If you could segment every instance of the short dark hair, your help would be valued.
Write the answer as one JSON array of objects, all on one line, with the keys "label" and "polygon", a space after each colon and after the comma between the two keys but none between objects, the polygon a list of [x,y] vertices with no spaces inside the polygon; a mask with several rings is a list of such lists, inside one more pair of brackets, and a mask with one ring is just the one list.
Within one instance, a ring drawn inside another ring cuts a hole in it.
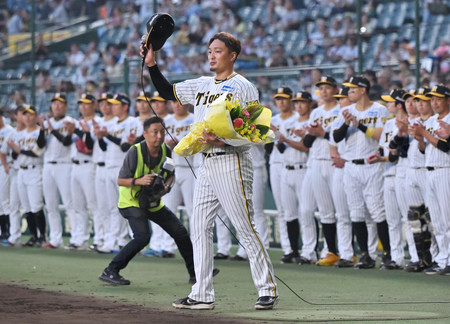
[{"label": "short dark hair", "polygon": [[161,118],[157,116],[152,116],[144,121],[143,126],[144,131],[147,131],[149,127],[153,124],[157,123],[161,123],[164,127],[165,125],[164,120]]},{"label": "short dark hair", "polygon": [[226,46],[230,52],[234,52],[237,54],[236,57],[240,54],[241,50],[241,44],[239,39],[233,35],[229,33],[225,32],[220,32],[213,35],[208,44],[208,48],[210,46],[213,41],[217,39],[218,40],[222,41]]}]

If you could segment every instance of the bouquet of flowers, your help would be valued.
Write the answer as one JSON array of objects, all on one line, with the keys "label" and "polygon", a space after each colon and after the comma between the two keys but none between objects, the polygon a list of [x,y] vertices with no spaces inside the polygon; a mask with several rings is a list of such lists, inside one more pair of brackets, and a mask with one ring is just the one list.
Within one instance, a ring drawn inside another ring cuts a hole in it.
[{"label": "bouquet of flowers", "polygon": [[268,143],[274,140],[274,134],[270,129],[270,122],[272,114],[271,110],[261,105],[255,104],[243,108],[238,100],[231,102],[226,99],[226,93],[215,100],[209,108],[206,116],[205,121],[192,124],[190,129],[190,133],[181,140],[174,149],[176,153],[182,156],[189,156],[208,149],[210,145],[200,142],[204,130],[213,133],[227,144],[234,146],[248,145],[254,143]]}]

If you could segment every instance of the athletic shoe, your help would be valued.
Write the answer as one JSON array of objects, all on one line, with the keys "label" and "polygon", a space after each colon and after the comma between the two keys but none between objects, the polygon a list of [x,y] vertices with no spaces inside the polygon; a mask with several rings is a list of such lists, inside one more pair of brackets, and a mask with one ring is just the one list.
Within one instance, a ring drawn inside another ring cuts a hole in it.
[{"label": "athletic shoe", "polygon": [[[191,284],[195,284],[196,282],[196,278],[197,277],[193,276],[189,278],[189,283]],[[217,275],[220,271],[220,269],[216,268],[214,268],[213,271],[213,277]]]},{"label": "athletic shoe", "polygon": [[298,263],[296,258],[299,258],[299,255],[296,253],[292,252],[290,253],[285,255],[280,259],[280,263],[282,264],[291,263]]},{"label": "athletic shoe", "polygon": [[173,302],[172,306],[178,309],[189,309],[206,310],[210,310],[214,309],[216,303],[212,302],[206,302],[196,301],[188,297],[185,298],[181,299],[180,299]]},{"label": "athletic shoe", "polygon": [[163,254],[168,253],[166,250],[162,249],[162,250],[156,252],[156,256],[161,257],[162,257]]},{"label": "athletic shoe", "polygon": [[44,243],[42,246],[42,248],[56,249],[57,247],[50,243]]},{"label": "athletic shoe", "polygon": [[79,247],[75,244],[74,243],[70,243],[70,244],[64,247],[64,249],[69,250],[77,250],[78,248]]},{"label": "athletic shoe", "polygon": [[4,239],[1,243],[0,241],[0,245],[5,246],[14,246],[14,244],[7,239],[5,241]]},{"label": "athletic shoe", "polygon": [[317,260],[316,265],[321,266],[333,266],[336,262],[340,260],[340,258],[335,254],[331,252],[328,252],[326,256],[318,261]]},{"label": "athletic shoe", "polygon": [[142,255],[151,257],[156,256],[157,256],[158,251],[157,251],[153,249],[150,249],[142,253]]},{"label": "athletic shoe", "polygon": [[446,269],[443,269],[437,264],[434,265],[424,270],[424,273],[428,275],[432,275],[439,274]]},{"label": "athletic shoe", "polygon": [[126,279],[119,275],[119,272],[113,271],[108,268],[105,268],[101,275],[99,277],[100,280],[108,283],[114,285],[130,285],[130,281]]},{"label": "athletic shoe", "polygon": [[159,256],[163,258],[174,258],[175,256],[175,254],[167,251],[163,250]]},{"label": "athletic shoe", "polygon": [[308,264],[312,264],[316,262],[317,261],[314,261],[310,259],[308,259],[302,256],[300,256],[297,263],[301,265]]},{"label": "athletic shoe", "polygon": [[100,248],[101,247],[97,247],[97,250],[96,251],[101,254],[109,254],[113,253],[113,250]]},{"label": "athletic shoe", "polygon": [[397,262],[391,260],[390,262],[386,264],[380,265],[380,270],[400,270],[404,268],[400,266],[396,263]]},{"label": "athletic shoe", "polygon": [[224,260],[229,258],[229,255],[226,255],[222,253],[217,253],[214,257],[215,260]]},{"label": "athletic shoe", "polygon": [[383,252],[383,257],[382,255],[380,266],[380,270],[385,270],[387,265],[390,263],[391,263],[391,257],[389,252]]},{"label": "athletic shoe", "polygon": [[248,261],[248,259],[238,255],[236,255],[229,258],[229,259],[233,261]]},{"label": "athletic shoe", "polygon": [[22,246],[27,247],[31,247],[35,246],[36,242],[37,241],[35,237],[32,236],[26,243],[22,244]]},{"label": "athletic shoe", "polygon": [[424,270],[425,268],[425,266],[419,261],[415,262],[411,262],[403,269],[407,272],[420,272]]},{"label": "athletic shoe", "polygon": [[364,253],[361,257],[359,261],[353,266],[357,269],[367,269],[374,268],[375,266],[375,262],[369,255]]},{"label": "athletic shoe", "polygon": [[450,266],[446,266],[441,272],[440,275],[450,276]]},{"label": "athletic shoe", "polygon": [[279,298],[278,296],[272,297],[274,296],[261,296],[263,297],[259,297],[255,305],[255,309],[258,310],[262,310],[273,309],[274,306],[278,304]]},{"label": "athletic shoe", "polygon": [[342,268],[347,268],[355,266],[353,260],[340,259],[339,261],[334,264],[335,267]]}]

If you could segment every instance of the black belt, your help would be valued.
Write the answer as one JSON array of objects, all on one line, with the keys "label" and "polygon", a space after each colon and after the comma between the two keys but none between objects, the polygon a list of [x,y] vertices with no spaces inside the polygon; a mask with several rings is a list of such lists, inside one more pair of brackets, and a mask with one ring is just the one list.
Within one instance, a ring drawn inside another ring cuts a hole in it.
[{"label": "black belt", "polygon": [[59,162],[55,161],[48,161],[47,163],[53,164],[57,164]]},{"label": "black belt", "polygon": [[356,160],[351,160],[352,163],[359,165],[363,165],[365,164],[365,160],[363,159],[354,159]]},{"label": "black belt", "polygon": [[304,166],[302,165],[287,165],[284,167],[288,170],[304,169],[303,168]]},{"label": "black belt", "polygon": [[25,166],[21,165],[20,168],[25,170],[29,169],[33,169],[37,166],[33,165]]},{"label": "black belt", "polygon": [[220,156],[228,154],[232,154],[233,153],[222,152],[219,152],[215,153],[203,153],[204,157],[206,158],[211,157]]},{"label": "black belt", "polygon": [[101,167],[105,166],[105,162],[98,162],[97,165]]},{"label": "black belt", "polygon": [[436,169],[433,167],[427,167],[425,168],[429,171],[433,171]]},{"label": "black belt", "polygon": [[76,160],[72,160],[72,163],[77,164],[82,164],[89,163],[92,161],[86,160],[81,160],[83,161]]}]

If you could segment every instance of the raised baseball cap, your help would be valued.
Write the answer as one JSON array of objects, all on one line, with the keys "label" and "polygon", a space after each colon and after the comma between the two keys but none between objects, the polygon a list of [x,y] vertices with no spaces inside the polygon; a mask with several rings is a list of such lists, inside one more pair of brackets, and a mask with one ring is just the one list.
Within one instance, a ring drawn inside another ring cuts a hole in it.
[{"label": "raised baseball cap", "polygon": [[130,105],[131,101],[130,101],[129,97],[124,94],[114,94],[113,98],[109,99],[107,99],[107,103],[108,102],[112,104],[123,104]]},{"label": "raised baseball cap", "polygon": [[338,90],[340,91],[336,94],[332,96],[334,97],[337,98],[346,98],[348,97],[348,93],[349,89],[348,87],[344,87]]},{"label": "raised baseball cap", "polygon": [[67,98],[65,94],[59,93],[55,93],[53,97],[51,98],[51,102],[55,101],[55,100],[59,101],[63,103],[67,103]]},{"label": "raised baseball cap", "polygon": [[148,92],[140,91],[137,97],[136,96],[136,101],[143,101],[150,100],[151,96],[150,92]]},{"label": "raised baseball cap", "polygon": [[432,99],[428,96],[427,95],[431,90],[428,88],[420,88],[416,90],[414,97],[414,99],[418,99],[426,101],[428,101]]},{"label": "raised baseball cap", "polygon": [[434,86],[429,93],[426,94],[427,98],[428,97],[434,96],[443,98],[448,97],[446,98],[450,97],[450,89],[445,86],[441,84],[441,85]]},{"label": "raised baseball cap", "polygon": [[93,103],[97,100],[96,99],[93,95],[85,93],[83,93],[80,98],[81,99],[78,99],[77,103]]},{"label": "raised baseball cap", "polygon": [[343,86],[351,88],[359,88],[357,87],[366,88],[370,88],[370,83],[368,79],[364,77],[360,76],[352,76],[348,81],[343,83]]},{"label": "raised baseball cap", "polygon": [[382,95],[381,97],[383,101],[388,102],[405,102],[404,96],[406,92],[402,89],[395,89],[391,91],[389,95]]},{"label": "raised baseball cap", "polygon": [[292,97],[293,92],[292,91],[289,87],[279,87],[281,88],[277,88],[276,95],[275,93],[274,98],[284,98],[291,99]]},{"label": "raised baseball cap", "polygon": [[318,87],[323,84],[327,84],[333,86],[333,87],[337,87],[337,83],[335,79],[333,77],[329,76],[322,76],[320,80],[314,85]]},{"label": "raised baseball cap", "polygon": [[147,34],[144,41],[143,38],[143,44],[148,50],[151,44],[154,51],[157,51],[162,48],[167,39],[171,36],[174,31],[175,24],[173,18],[169,14],[165,13],[156,13],[148,20],[146,24]]},{"label": "raised baseball cap", "polygon": [[306,91],[300,91],[299,93],[298,91],[292,99],[292,101],[311,101],[312,99],[312,97],[310,93]]},{"label": "raised baseball cap", "polygon": [[23,112],[23,114],[29,113],[35,115],[36,113],[36,108],[33,106],[25,104],[22,105],[24,109]]},{"label": "raised baseball cap", "polygon": [[97,101],[100,102],[106,100],[111,99],[113,98],[113,94],[109,93],[101,93],[103,94],[99,97]]},{"label": "raised baseball cap", "polygon": [[163,98],[162,98],[159,93],[160,92],[155,91],[150,99],[150,101],[159,101],[164,102],[167,100]]}]

